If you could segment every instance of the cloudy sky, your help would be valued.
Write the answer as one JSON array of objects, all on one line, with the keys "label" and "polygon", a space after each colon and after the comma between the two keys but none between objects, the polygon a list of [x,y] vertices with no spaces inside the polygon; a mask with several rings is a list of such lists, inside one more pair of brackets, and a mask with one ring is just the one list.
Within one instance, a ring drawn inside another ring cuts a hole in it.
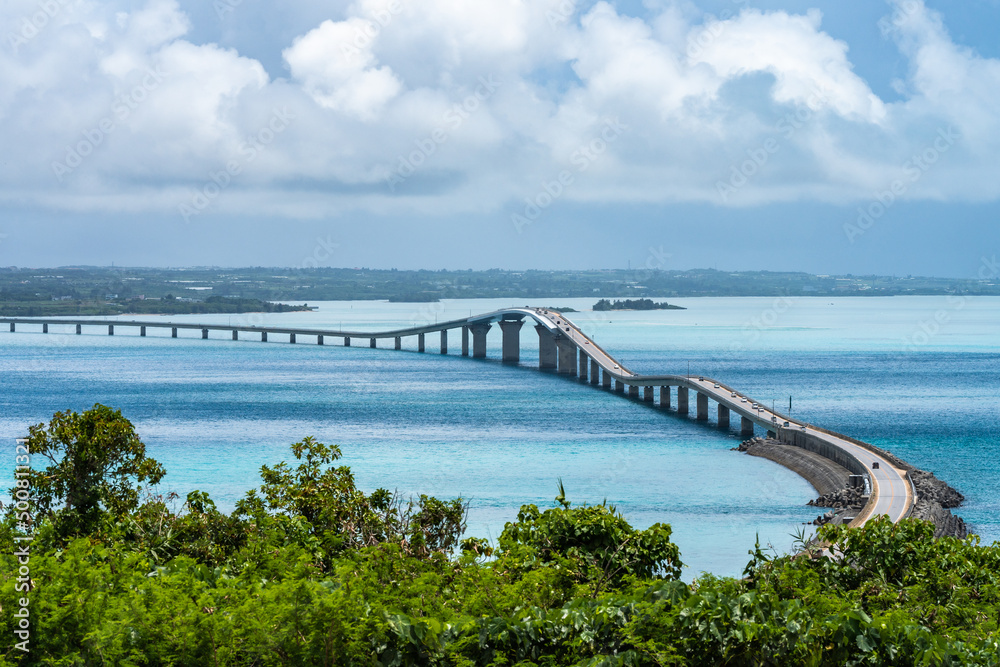
[{"label": "cloudy sky", "polygon": [[0,265],[49,266],[73,264],[355,266],[415,268],[606,268],[636,266],[974,276],[984,258],[1000,253],[1000,2],[996,0],[843,0],[836,2],[724,0],[371,0],[279,3],[254,0],[6,0],[0,7]]}]

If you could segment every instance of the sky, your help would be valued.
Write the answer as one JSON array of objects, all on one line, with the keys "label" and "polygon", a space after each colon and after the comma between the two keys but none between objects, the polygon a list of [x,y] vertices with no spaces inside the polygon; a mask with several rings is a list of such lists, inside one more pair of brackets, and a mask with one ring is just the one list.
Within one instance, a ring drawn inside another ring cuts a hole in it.
[{"label": "sky", "polygon": [[703,268],[972,277],[1000,251],[1000,0],[843,0],[832,2],[725,0],[372,0],[275,3],[256,0],[4,0],[0,16],[0,266],[260,266],[464,269]]}]

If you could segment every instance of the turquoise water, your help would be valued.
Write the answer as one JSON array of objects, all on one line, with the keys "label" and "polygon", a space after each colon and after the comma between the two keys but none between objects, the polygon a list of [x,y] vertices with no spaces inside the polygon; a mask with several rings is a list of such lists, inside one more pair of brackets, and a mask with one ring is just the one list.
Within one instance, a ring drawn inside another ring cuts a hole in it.
[{"label": "turquoise water", "polygon": [[[777,465],[730,451],[740,438],[537,369],[537,337],[527,325],[522,331],[522,367],[458,357],[460,338],[452,333],[449,356],[437,355],[437,335],[427,336],[427,354],[415,354],[416,339],[404,340],[405,352],[312,345],[308,339],[293,346],[277,335],[270,342],[232,341],[222,332],[203,342],[198,332],[185,332],[175,341],[152,329],[146,339],[130,328],[118,328],[115,335],[71,335],[71,328],[51,327],[52,334],[0,332],[0,442],[10,442],[10,456],[0,458],[0,476],[12,479],[13,439],[60,409],[83,410],[97,401],[118,407],[135,423],[151,454],[166,466],[165,491],[206,490],[227,510],[258,481],[259,466],[287,458],[287,445],[308,435],[340,445],[361,486],[470,499],[469,534],[495,538],[523,502],[551,506],[560,477],[574,503],[613,503],[637,526],[671,523],[691,577],[704,570],[738,575],[757,534],[780,551],[791,546],[791,534],[817,513],[803,504],[816,493],[805,481]],[[1000,538],[1000,474],[995,466],[1000,402],[1000,299],[896,298],[793,299],[747,298],[677,299],[688,311],[574,313],[569,316],[613,355],[636,372],[708,374],[786,409],[815,423],[879,444],[950,482],[969,498],[959,513],[989,542]],[[454,301],[438,304],[322,303],[318,312],[240,316],[173,316],[174,321],[378,330],[456,318],[511,305],[590,307],[595,299]],[[490,334],[490,356],[499,357],[499,330]]]}]

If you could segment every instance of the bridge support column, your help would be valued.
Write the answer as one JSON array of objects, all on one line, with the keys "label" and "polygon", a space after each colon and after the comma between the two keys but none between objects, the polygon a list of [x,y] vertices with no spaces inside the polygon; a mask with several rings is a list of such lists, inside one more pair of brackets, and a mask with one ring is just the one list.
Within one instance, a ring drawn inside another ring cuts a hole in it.
[{"label": "bridge support column", "polygon": [[617,393],[624,393],[626,385],[620,380],[615,379],[614,382],[614,391]]},{"label": "bridge support column", "polygon": [[202,331],[202,339],[207,339],[208,337],[209,330],[207,328],[203,328]]},{"label": "bridge support column", "polygon": [[751,438],[754,434],[754,422],[747,417],[741,415],[741,437],[747,438]]},{"label": "bridge support column", "polygon": [[630,385],[628,389],[628,394],[630,398],[635,399],[639,399],[639,387],[634,385]]},{"label": "bridge support column", "polygon": [[606,389],[611,389],[612,385],[612,378],[610,374],[607,370],[604,370],[602,374],[602,387]]},{"label": "bridge support column", "polygon": [[440,353],[443,355],[448,353],[448,330],[441,330],[440,335]]},{"label": "bridge support column", "polygon": [[295,344],[296,342],[296,334],[292,333],[290,335],[289,343],[291,344]]},{"label": "bridge support column", "polygon": [[660,399],[659,403],[661,408],[669,409],[671,404],[671,390],[669,386],[660,386]]},{"label": "bridge support column", "polygon": [[[238,341],[238,332],[237,330],[233,330],[232,333],[232,340],[236,341],[237,339]],[[144,335],[144,331],[143,334],[141,335]]]},{"label": "bridge support column", "polygon": [[418,334],[418,352],[425,353],[425,334],[420,333],[422,334]]},{"label": "bridge support column", "polygon": [[351,339],[349,336],[345,337],[344,338],[344,347],[350,347],[351,345]]},{"label": "bridge support column", "polygon": [[677,395],[678,413],[687,415],[689,412],[689,391],[687,387],[678,387]]},{"label": "bridge support column", "polygon": [[146,335],[146,328],[145,326],[141,326],[140,329],[140,335],[141,337],[145,337]]},{"label": "bridge support column", "polygon": [[394,346],[395,350],[401,350],[402,342],[402,338],[397,336],[396,338],[395,336]]},{"label": "bridge support column", "polygon": [[578,377],[581,382],[587,382],[588,378],[589,357],[583,349],[579,349],[578,370]]},{"label": "bridge support column", "polygon": [[462,356],[469,356],[469,326],[462,326]]},{"label": "bridge support column", "polygon": [[[174,326],[171,331],[171,337],[173,338],[177,338],[178,336],[178,329]],[[265,336],[264,340],[266,340],[266,333],[263,335]]]},{"label": "bridge support column", "polygon": [[487,335],[491,327],[490,323],[480,323],[470,326],[470,330],[473,338],[473,358],[485,358],[487,355]]},{"label": "bridge support column", "polygon": [[523,320],[502,320],[498,323],[502,332],[502,361],[505,363],[511,363],[515,364],[519,363],[520,347],[520,331],[523,325]]},{"label": "bridge support column", "polygon": [[643,388],[643,398],[644,402],[654,402],[654,388],[651,386],[647,386]]},{"label": "bridge support column", "polygon": [[10,325],[10,332],[15,332],[16,330],[16,326],[14,322],[11,322]]},{"label": "bridge support column", "polygon": [[322,346],[324,346],[325,342],[324,341],[324,336],[320,334],[321,335],[317,335],[317,345]]},{"label": "bridge support column", "polygon": [[108,330],[108,334],[109,336],[113,336],[114,334],[114,325],[109,325]]},{"label": "bridge support column", "polygon": [[[82,334],[82,325],[78,324],[76,326],[76,334],[78,335]],[[12,325],[11,325],[12,327],[14,326]],[[13,327],[12,330],[13,332]]]},{"label": "bridge support column", "polygon": [[560,338],[555,342],[558,349],[558,367],[557,372],[561,374],[576,375],[576,364],[577,360],[576,347],[573,343],[564,338]]},{"label": "bridge support column", "polygon": [[46,323],[43,323],[43,326],[42,333],[47,334],[48,332],[48,326],[50,326]]},{"label": "bridge support column", "polygon": [[370,338],[370,348],[374,349],[378,347],[377,346],[376,338]]},{"label": "bridge support column", "polygon": [[699,392],[696,397],[697,407],[696,419],[699,421],[708,421],[708,395]]},{"label": "bridge support column", "polygon": [[554,338],[549,330],[545,327],[541,325],[536,325],[535,328],[539,338],[539,369],[557,369],[557,347]]},{"label": "bridge support column", "polygon": [[268,340],[268,335],[266,331],[262,332],[261,333],[261,342],[267,342]]},{"label": "bridge support column", "polygon": [[600,381],[600,367],[595,359],[590,359],[590,385],[598,385]]},{"label": "bridge support column", "polygon": [[718,420],[718,425],[720,429],[728,429],[730,425],[730,409],[721,403],[718,406],[717,414]]}]

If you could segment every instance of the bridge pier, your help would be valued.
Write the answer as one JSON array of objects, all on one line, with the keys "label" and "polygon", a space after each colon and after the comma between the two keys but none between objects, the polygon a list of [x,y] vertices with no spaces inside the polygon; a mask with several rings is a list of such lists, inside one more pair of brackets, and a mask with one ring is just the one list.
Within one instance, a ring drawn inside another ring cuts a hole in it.
[{"label": "bridge pier", "polygon": [[654,402],[654,388],[651,386],[644,386],[643,389],[643,402]]},{"label": "bridge pier", "polygon": [[317,345],[322,346],[324,346],[324,337],[322,334],[318,334],[320,335],[317,335]]},{"label": "bridge pier", "polygon": [[76,326],[76,334],[79,335],[82,333],[82,325],[78,324]]},{"label": "bridge pier", "polygon": [[370,348],[375,349],[377,346],[376,338],[370,338]]},{"label": "bridge pier", "polygon": [[443,356],[448,353],[448,331],[444,328],[440,333],[440,352]]},{"label": "bridge pier", "polygon": [[[233,329],[232,334],[232,340],[236,341],[237,339],[238,341],[238,331]],[[144,335],[144,332],[140,335]]]},{"label": "bridge pier", "polygon": [[108,328],[108,334],[109,336],[113,336],[114,334],[114,325],[109,325]]},{"label": "bridge pier", "polygon": [[[178,336],[178,329],[175,327],[173,327],[171,333],[171,337],[173,338],[177,338]],[[266,333],[263,335],[265,336],[264,340],[266,340]]]},{"label": "bridge pier", "polygon": [[589,357],[585,351],[581,348],[578,354],[578,377],[581,382],[587,382],[588,378]]},{"label": "bridge pier", "polygon": [[592,358],[590,361],[590,384],[595,386],[599,384],[600,380],[600,367],[596,360]]},{"label": "bridge pier", "polygon": [[625,383],[620,380],[614,380],[614,392],[624,394],[626,387]]},{"label": "bridge pier", "polygon": [[203,328],[202,331],[202,339],[207,339],[208,337],[209,330],[207,328]]},{"label": "bridge pier", "polygon": [[469,326],[462,326],[462,356],[469,357]]},{"label": "bridge pier", "polygon": [[141,337],[145,337],[147,335],[146,332],[146,326],[141,326],[140,329],[140,335]]},{"label": "bridge pier", "polygon": [[660,407],[665,409],[669,409],[671,405],[671,390],[669,386],[660,386]]},{"label": "bridge pier", "polygon": [[541,325],[536,325],[535,328],[539,338],[539,369],[557,369],[557,347],[554,338],[549,330],[545,327]]},{"label": "bridge pier", "polygon": [[351,339],[349,336],[345,336],[344,339],[344,347],[351,347]]},{"label": "bridge pier", "polygon": [[418,352],[422,353],[425,352],[425,334],[421,333],[422,334],[418,334]]},{"label": "bridge pier", "polygon": [[394,346],[395,350],[401,350],[402,344],[402,338],[397,336],[394,341]]},{"label": "bridge pier", "polygon": [[689,413],[689,392],[688,388],[679,386],[677,392],[678,413],[685,415]]},{"label": "bridge pier", "polygon": [[606,369],[602,373],[602,378],[601,380],[603,389],[611,389],[612,385],[612,378],[610,374]]},{"label": "bridge pier", "polygon": [[487,355],[487,335],[492,325],[488,323],[479,323],[469,326],[473,337],[473,358],[485,358]]},{"label": "bridge pier", "polygon": [[639,399],[639,387],[631,384],[628,388],[628,394],[630,398],[635,399]]},{"label": "bridge pier", "polygon": [[11,322],[10,325],[10,332],[15,332],[16,330],[16,326],[14,322]]},{"label": "bridge pier", "polygon": [[261,342],[267,342],[268,340],[268,335],[266,331],[262,331],[264,332],[261,332]]},{"label": "bridge pier", "polygon": [[520,356],[520,331],[523,325],[523,319],[515,320],[502,320],[498,323],[502,332],[502,361],[505,363],[511,363],[515,364],[519,363]]},{"label": "bridge pier", "polygon": [[576,351],[576,346],[571,342],[564,338],[560,338],[556,340],[556,346],[558,350],[558,366],[557,373],[562,374],[575,375],[577,358]]},{"label": "bridge pier", "polygon": [[296,334],[292,333],[290,335],[289,343],[291,344],[295,344],[296,342]]},{"label": "bridge pier", "polygon": [[699,421],[708,421],[708,395],[698,392],[697,393],[696,398],[697,406],[696,419]]},{"label": "bridge pier", "polygon": [[754,422],[749,418],[741,415],[741,437],[750,438],[754,436]]},{"label": "bridge pier", "polygon": [[721,429],[728,429],[730,425],[730,409],[724,405],[720,403],[717,410],[718,426]]},{"label": "bridge pier", "polygon": [[48,332],[48,325],[47,323],[43,323],[43,327],[42,332],[43,334],[47,334]]}]

